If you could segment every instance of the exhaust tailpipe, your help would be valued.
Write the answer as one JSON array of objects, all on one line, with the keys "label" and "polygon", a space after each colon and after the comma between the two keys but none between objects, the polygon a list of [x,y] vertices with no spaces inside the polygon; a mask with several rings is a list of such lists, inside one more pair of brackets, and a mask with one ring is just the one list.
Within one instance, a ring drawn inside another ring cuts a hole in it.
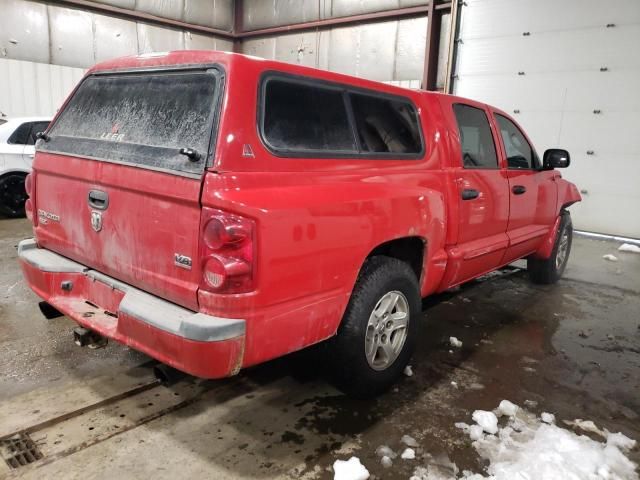
[{"label": "exhaust tailpipe", "polygon": [[153,367],[153,372],[156,379],[162,384],[166,386],[170,385],[175,383],[187,375],[185,373],[171,367],[167,365],[159,363]]}]

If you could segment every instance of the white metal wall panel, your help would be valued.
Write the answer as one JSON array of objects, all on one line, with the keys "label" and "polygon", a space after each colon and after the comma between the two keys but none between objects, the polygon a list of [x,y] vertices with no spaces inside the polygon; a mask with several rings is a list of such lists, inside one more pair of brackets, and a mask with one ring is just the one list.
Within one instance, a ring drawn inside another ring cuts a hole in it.
[{"label": "white metal wall panel", "polygon": [[45,116],[54,114],[71,91],[84,75],[84,69],[8,59],[0,59],[0,111],[9,117],[30,116]]},{"label": "white metal wall panel", "polygon": [[136,54],[140,51],[138,47],[137,27],[136,23],[122,19],[104,15],[94,14],[95,58],[95,63],[114,58]]},{"label": "white metal wall panel", "polygon": [[[69,66],[87,68],[100,61],[121,56],[149,52],[150,50],[185,49],[187,44],[214,45],[221,49],[232,50],[231,42],[209,35],[153,25],[103,14],[88,10],[26,0],[0,0],[0,57]],[[124,8],[133,8],[166,18],[176,19],[230,31],[233,23],[233,0],[137,0],[106,0],[101,2]],[[184,37],[190,34],[197,39],[194,43]],[[205,41],[200,37],[209,37],[213,41]]]},{"label": "white metal wall panel", "polygon": [[184,11],[183,20],[188,23],[199,25],[208,26],[222,30],[230,31],[233,24],[233,0],[184,0]]},{"label": "white metal wall panel", "polygon": [[338,72],[362,77],[374,80],[393,80],[395,59],[395,42],[398,25],[397,21],[384,22],[337,28],[321,34],[329,34],[330,50],[331,54],[327,56],[327,66],[321,65],[322,68]]},{"label": "white metal wall panel", "polygon": [[197,34],[189,32],[184,32],[184,45],[185,49],[194,50],[209,50],[232,51],[233,47],[233,42],[218,38],[215,38],[210,36]]},{"label": "white metal wall panel", "polygon": [[404,80],[421,78],[423,75],[427,27],[428,21],[427,17],[419,17],[399,21],[397,36],[397,41],[395,53],[395,67],[394,80]]},{"label": "white metal wall panel", "polygon": [[51,23],[58,27],[50,31],[50,48],[51,64],[64,65],[75,67],[82,67],[94,63],[94,51],[93,32],[93,17],[92,13],[80,10],[64,8],[53,6],[48,6],[48,15]]},{"label": "white metal wall panel", "polygon": [[184,7],[184,0],[136,0],[136,9],[140,11],[152,14],[163,18],[167,18],[177,20],[181,20]]},{"label": "white metal wall panel", "polygon": [[382,11],[429,4],[427,0],[243,0],[243,29],[251,30],[292,24]]},{"label": "white metal wall panel", "polygon": [[[426,16],[411,19],[393,20],[300,33],[276,35],[250,39],[242,42],[242,51],[246,54],[319,68],[381,81],[412,81],[423,77],[427,26],[428,20]],[[450,15],[445,13],[442,17],[437,83],[439,88],[443,88],[446,72],[450,26]],[[255,3],[249,3],[250,8],[254,8]],[[252,15],[258,15],[253,11],[248,13]],[[265,2],[271,7],[272,3]]]},{"label": "white metal wall panel", "polygon": [[598,0],[466,0],[461,12],[461,23],[454,93],[492,104],[511,113],[526,129],[540,153],[547,148],[558,146],[567,148],[572,153],[572,166],[562,174],[576,183],[583,192],[583,203],[572,207],[575,228],[592,231],[640,238],[640,218],[635,207],[640,201],[636,184],[640,176],[640,79],[640,0],[611,0],[604,3]]},{"label": "white metal wall panel", "polygon": [[184,49],[184,36],[182,31],[178,30],[170,29],[148,24],[138,23],[137,29],[138,37],[138,46],[140,53],[161,52]]},{"label": "white metal wall panel", "polygon": [[47,6],[41,3],[0,0],[0,57],[14,58],[37,62],[49,62],[49,34]]},{"label": "white metal wall panel", "polygon": [[136,0],[94,0],[95,2],[114,6],[122,8],[130,9],[134,9],[135,8]]}]

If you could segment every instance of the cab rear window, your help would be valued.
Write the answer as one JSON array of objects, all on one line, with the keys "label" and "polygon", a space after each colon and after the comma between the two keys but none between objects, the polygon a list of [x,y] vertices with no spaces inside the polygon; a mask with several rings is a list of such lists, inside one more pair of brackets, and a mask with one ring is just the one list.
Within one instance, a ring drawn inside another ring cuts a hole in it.
[{"label": "cab rear window", "polygon": [[[150,72],[91,75],[83,81],[49,131],[49,142],[38,142],[38,150],[69,154],[101,160],[120,162],[141,166],[194,174],[202,173],[209,153],[218,95],[220,88],[220,75],[217,69],[196,71]],[[180,153],[181,148],[195,150],[201,157],[197,162]]]}]

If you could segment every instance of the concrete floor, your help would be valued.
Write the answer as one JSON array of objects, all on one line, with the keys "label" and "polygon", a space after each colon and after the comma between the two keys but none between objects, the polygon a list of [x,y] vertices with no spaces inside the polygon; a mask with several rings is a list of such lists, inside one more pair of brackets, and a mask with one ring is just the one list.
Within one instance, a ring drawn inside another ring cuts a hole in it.
[{"label": "concrete floor", "polygon": [[[71,337],[72,322],[65,318],[47,321],[39,314],[36,297],[24,284],[16,261],[16,244],[31,233],[27,221],[0,219],[0,437],[26,428],[45,457],[34,464],[12,470],[0,461],[0,477],[51,478],[137,478],[151,474],[163,478],[332,478],[331,464],[355,454],[377,478],[408,478],[417,465],[455,463],[459,467],[481,472],[483,467],[467,436],[454,426],[454,422],[468,422],[474,409],[493,409],[504,398],[537,412],[554,412],[559,420],[592,419],[598,426],[640,440],[640,255],[615,251],[618,244],[575,237],[571,261],[563,279],[555,286],[532,286],[523,271],[514,267],[424,302],[424,322],[418,351],[412,362],[414,375],[403,379],[392,392],[367,402],[347,399],[323,380],[322,368],[297,354],[244,372],[232,379],[213,382],[186,379],[169,388],[154,384],[148,357],[114,343],[96,351],[74,346]],[[419,440],[418,459],[411,461],[396,460],[393,469],[383,470],[374,450],[383,443],[397,450],[405,433]],[[450,350],[447,339],[453,335],[463,341],[462,349]],[[601,259],[606,252],[620,257],[616,263]],[[640,455],[637,449],[629,457],[638,463]]]}]

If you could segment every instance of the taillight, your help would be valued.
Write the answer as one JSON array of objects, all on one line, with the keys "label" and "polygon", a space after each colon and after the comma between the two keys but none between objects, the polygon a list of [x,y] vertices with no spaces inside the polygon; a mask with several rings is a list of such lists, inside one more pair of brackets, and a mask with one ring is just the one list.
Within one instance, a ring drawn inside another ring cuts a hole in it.
[{"label": "taillight", "polygon": [[254,237],[255,225],[252,220],[215,209],[204,207],[202,213],[201,244],[200,255],[202,267],[203,281],[203,288],[216,293],[239,293],[250,292],[253,288],[254,274]]},{"label": "taillight", "polygon": [[33,219],[33,204],[30,198],[26,200],[25,205],[25,213],[28,220],[32,221]]},{"label": "taillight", "polygon": [[33,175],[34,174],[30,173],[25,177],[25,181],[24,184],[26,193],[29,198],[33,198]]},{"label": "taillight", "polygon": [[34,200],[35,202],[34,193],[34,172],[28,174],[25,178],[24,185],[26,193],[29,198],[25,201],[25,213],[27,218],[35,224],[33,212],[34,212]]}]

